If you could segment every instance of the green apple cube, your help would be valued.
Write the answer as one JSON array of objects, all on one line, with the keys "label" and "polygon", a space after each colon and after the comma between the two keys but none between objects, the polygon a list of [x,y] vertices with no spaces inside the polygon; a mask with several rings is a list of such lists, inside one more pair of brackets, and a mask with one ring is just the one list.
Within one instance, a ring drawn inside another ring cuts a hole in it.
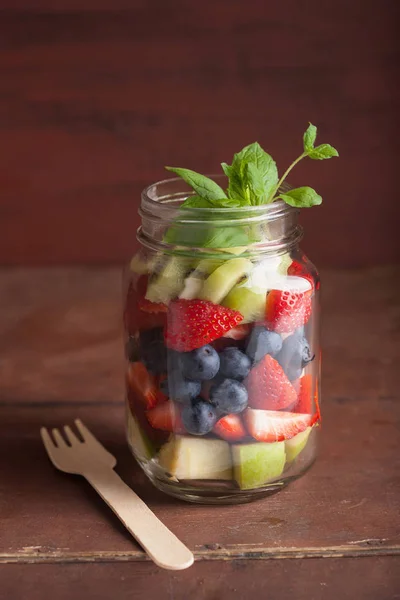
[{"label": "green apple cube", "polygon": [[260,487],[281,475],[284,468],[286,459],[285,452],[285,442],[275,442],[271,443],[236,444],[232,446],[232,451],[234,474],[234,478],[241,489],[250,489]]},{"label": "green apple cube", "polygon": [[222,480],[232,480],[232,461],[230,449],[228,443],[222,440],[217,440],[191,437],[187,436],[173,435],[170,439],[161,449],[159,453],[159,465],[179,480],[193,479]]},{"label": "green apple cube", "polygon": [[286,459],[288,463],[293,461],[302,451],[305,447],[307,443],[312,427],[309,427],[303,431],[292,438],[285,441],[285,445]]},{"label": "green apple cube", "polygon": [[138,458],[149,460],[155,455],[155,449],[152,443],[142,430],[136,418],[132,415],[131,411],[127,408],[127,435],[130,446],[131,446]]}]

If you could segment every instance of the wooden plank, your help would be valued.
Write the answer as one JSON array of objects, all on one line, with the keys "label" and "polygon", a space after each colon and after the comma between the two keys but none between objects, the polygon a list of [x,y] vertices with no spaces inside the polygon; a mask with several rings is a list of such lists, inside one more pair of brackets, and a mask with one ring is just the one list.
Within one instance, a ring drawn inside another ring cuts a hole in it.
[{"label": "wooden plank", "polygon": [[[258,0],[244,14],[240,4],[227,1],[182,4],[177,0],[169,2],[95,2],[2,0],[0,24],[0,128],[3,149],[0,171],[0,256],[3,264],[120,263],[133,252],[140,190],[144,185],[164,176],[163,164],[185,164],[199,170],[215,171],[222,159],[228,160],[238,148],[256,138],[273,153],[282,169],[298,153],[300,136],[309,119],[321,126],[321,136],[339,147],[341,160],[302,166],[293,183],[309,182],[325,196],[325,206],[301,215],[307,230],[305,247],[318,265],[356,265],[392,262],[398,257],[396,225],[398,209],[391,178],[396,169],[397,141],[392,132],[397,119],[396,61],[396,1],[352,3],[342,0],[333,3],[311,0],[307,11],[296,1],[270,6]],[[377,209],[378,198],[385,198],[385,210]]]},{"label": "wooden plank", "polygon": [[53,470],[38,439],[39,426],[61,425],[81,416],[117,457],[119,470],[169,527],[187,543],[200,559],[257,557],[350,556],[393,554],[399,552],[400,514],[398,446],[400,431],[399,371],[393,357],[399,355],[398,294],[399,268],[390,267],[355,271],[327,271],[324,275],[324,328],[323,419],[321,457],[311,472],[279,494],[250,505],[215,508],[178,503],[153,489],[131,459],[124,441],[122,391],[122,356],[118,319],[120,302],[118,269],[4,270],[0,278],[0,294],[4,301],[0,323],[1,341],[0,377],[3,383],[0,429],[0,532],[1,561],[32,561],[143,560],[143,554],[86,483]]},{"label": "wooden plank", "polygon": [[1,583],[0,600],[40,600],[53,595],[56,589],[57,600],[69,600],[73,598],[84,598],[88,600],[109,600],[110,592],[120,600],[132,600],[168,598],[172,600],[252,600],[258,598],[275,598],[281,600],[350,600],[392,600],[399,598],[400,580],[399,559],[394,557],[341,560],[337,559],[290,561],[256,561],[221,563],[197,563],[185,572],[165,572],[149,564],[92,564],[0,566]]}]

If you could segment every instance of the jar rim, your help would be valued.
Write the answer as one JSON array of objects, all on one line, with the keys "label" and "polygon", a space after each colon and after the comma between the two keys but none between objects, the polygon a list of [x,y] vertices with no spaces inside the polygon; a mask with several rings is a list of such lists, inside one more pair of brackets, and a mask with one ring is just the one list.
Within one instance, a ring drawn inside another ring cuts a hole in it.
[{"label": "jar rim", "polygon": [[[196,195],[187,183],[180,177],[170,177],[152,183],[143,189],[141,196],[142,200],[142,204],[141,209],[153,215],[157,210],[157,216],[159,216],[160,207],[164,210],[176,210],[177,205],[171,205],[172,201],[185,198]],[[287,214],[300,211],[298,209],[289,205],[282,200],[278,200],[268,204],[252,205],[241,206],[236,208],[228,207],[215,207],[205,208],[195,207],[179,207],[183,217],[190,214],[197,217],[203,216],[207,218],[216,211],[223,217],[225,215],[231,218],[241,218],[245,212],[247,217],[256,216],[262,214],[269,219],[281,218]],[[172,184],[182,185],[182,190],[175,193],[166,193],[155,199],[157,188],[161,186],[174,185]],[[219,174],[207,174],[206,176],[214,180],[227,181],[227,176]],[[287,191],[293,188],[291,185],[285,182],[280,188],[281,191]],[[165,199],[170,199],[171,203],[167,201],[161,202]]]}]

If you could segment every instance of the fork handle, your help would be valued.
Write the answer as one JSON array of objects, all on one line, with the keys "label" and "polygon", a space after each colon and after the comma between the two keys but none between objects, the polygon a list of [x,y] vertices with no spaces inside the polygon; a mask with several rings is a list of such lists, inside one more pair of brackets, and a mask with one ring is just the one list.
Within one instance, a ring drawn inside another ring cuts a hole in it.
[{"label": "fork handle", "polygon": [[192,553],[155,515],[130,487],[126,485],[113,469],[105,468],[82,474],[118,517],[132,535],[157,565],[166,569],[178,570],[187,568],[193,564],[194,558]]}]

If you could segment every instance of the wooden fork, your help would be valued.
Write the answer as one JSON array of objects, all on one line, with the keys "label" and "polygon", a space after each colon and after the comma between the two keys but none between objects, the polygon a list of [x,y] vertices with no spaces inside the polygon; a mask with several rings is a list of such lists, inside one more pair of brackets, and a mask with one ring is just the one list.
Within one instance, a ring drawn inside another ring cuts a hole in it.
[{"label": "wooden fork", "polygon": [[157,565],[163,568],[176,570],[185,569],[193,564],[194,558],[192,553],[154,514],[148,507],[121,479],[113,469],[116,465],[116,460],[93,435],[78,418],[75,423],[84,442],[80,441],[69,426],[64,426],[64,433],[70,445],[68,445],[58,429],[53,429],[52,434],[56,443],[53,442],[46,428],[40,428],[41,437],[50,459],[54,466],[67,473],[82,475],[93,487],[119,518],[128,530],[139,543]]}]

